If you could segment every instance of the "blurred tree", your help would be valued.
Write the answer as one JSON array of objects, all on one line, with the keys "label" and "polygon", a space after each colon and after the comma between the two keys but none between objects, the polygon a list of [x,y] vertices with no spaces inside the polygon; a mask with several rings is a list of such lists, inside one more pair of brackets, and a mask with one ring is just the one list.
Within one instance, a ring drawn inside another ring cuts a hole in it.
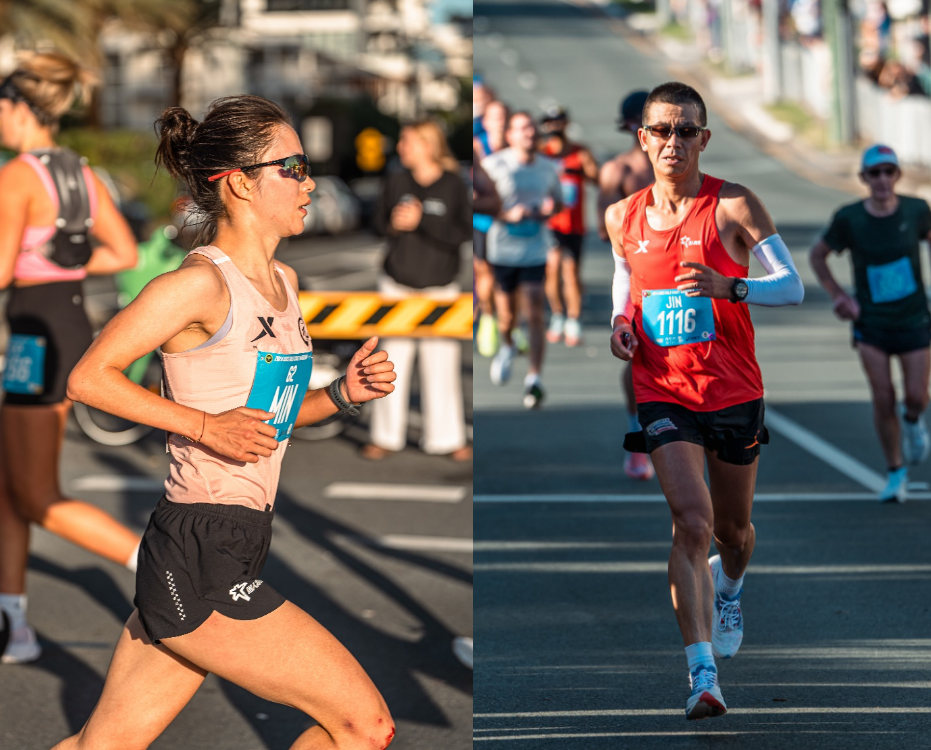
[{"label": "blurred tree", "polygon": [[93,54],[96,48],[96,38],[92,36],[88,17],[79,4],[70,0],[0,0],[0,35],[12,35],[20,48],[55,47],[80,59],[87,59],[87,54]]}]

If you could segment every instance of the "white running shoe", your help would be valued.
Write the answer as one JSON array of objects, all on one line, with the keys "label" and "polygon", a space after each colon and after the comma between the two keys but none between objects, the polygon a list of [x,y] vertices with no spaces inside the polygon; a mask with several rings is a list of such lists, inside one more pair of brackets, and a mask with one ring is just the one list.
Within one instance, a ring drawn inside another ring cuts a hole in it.
[{"label": "white running shoe", "polygon": [[691,694],[688,699],[686,709],[686,720],[697,720],[724,715],[727,709],[719,687],[716,669],[712,667],[699,665],[690,675]]},{"label": "white running shoe", "polygon": [[468,637],[454,637],[452,648],[455,655],[459,660],[462,663],[470,669],[473,669],[473,639]]},{"label": "white running shoe", "polygon": [[888,472],[887,484],[880,494],[879,501],[883,503],[892,503],[894,502],[903,503],[907,500],[908,484],[908,471],[906,467],[900,467],[898,470]]},{"label": "white running shoe", "polygon": [[566,320],[564,334],[566,347],[577,347],[582,343],[583,337],[581,322],[577,319],[570,318]]},{"label": "white running shoe", "polygon": [[714,618],[712,630],[712,652],[716,658],[727,659],[733,657],[739,649],[743,638],[743,623],[740,602],[742,588],[734,598],[729,599],[717,590],[717,580],[722,573],[720,556],[716,555],[709,559],[712,577],[715,586],[714,607]]},{"label": "white running shoe", "polygon": [[931,440],[923,415],[913,424],[902,418],[902,446],[903,458],[907,464],[916,465],[925,461],[931,451]]},{"label": "white running shoe", "polygon": [[26,626],[11,631],[9,639],[0,661],[7,664],[27,663],[37,660],[41,655],[42,649],[38,642],[35,632],[31,626]]},{"label": "white running shoe", "polygon": [[566,321],[565,315],[558,313],[552,313],[546,335],[546,340],[550,343],[558,343],[562,338]]},{"label": "white running shoe", "polygon": [[514,347],[505,344],[501,344],[497,353],[492,360],[490,375],[492,383],[496,385],[504,385],[509,381],[511,374],[511,369],[514,357]]}]

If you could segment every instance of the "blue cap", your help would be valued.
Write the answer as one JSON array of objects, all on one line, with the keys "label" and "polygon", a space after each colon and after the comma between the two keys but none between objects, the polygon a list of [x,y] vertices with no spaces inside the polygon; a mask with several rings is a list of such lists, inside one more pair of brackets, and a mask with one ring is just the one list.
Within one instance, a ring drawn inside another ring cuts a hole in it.
[{"label": "blue cap", "polygon": [[881,144],[875,144],[867,149],[863,154],[861,164],[861,169],[865,170],[883,164],[890,164],[899,167],[899,164],[897,156],[891,147]]}]

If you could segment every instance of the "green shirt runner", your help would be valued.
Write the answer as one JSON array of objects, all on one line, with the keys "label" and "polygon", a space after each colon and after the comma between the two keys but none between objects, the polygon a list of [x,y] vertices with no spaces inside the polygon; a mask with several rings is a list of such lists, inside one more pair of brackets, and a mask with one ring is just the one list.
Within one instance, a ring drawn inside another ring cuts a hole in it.
[{"label": "green shirt runner", "polygon": [[862,312],[855,324],[895,330],[908,330],[931,325],[928,304],[922,277],[919,244],[931,231],[931,207],[921,198],[898,196],[899,206],[893,214],[885,217],[875,217],[868,213],[863,200],[844,206],[837,211],[823,237],[824,242],[835,252],[850,250],[856,290],[856,298]]}]

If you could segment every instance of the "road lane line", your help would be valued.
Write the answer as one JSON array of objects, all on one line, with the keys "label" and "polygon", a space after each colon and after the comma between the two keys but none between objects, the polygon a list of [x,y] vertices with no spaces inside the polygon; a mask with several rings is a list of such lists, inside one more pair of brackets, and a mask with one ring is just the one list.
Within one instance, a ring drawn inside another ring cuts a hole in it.
[{"label": "road lane line", "polygon": [[346,540],[369,547],[392,549],[424,551],[442,551],[468,553],[473,554],[473,540],[466,538],[408,535],[385,535],[380,537],[354,536],[339,536],[338,539]]},{"label": "road lane line", "polygon": [[[608,573],[613,574],[648,574],[661,573],[665,575],[668,570],[668,561],[650,562],[609,561],[599,562],[518,562],[480,563],[475,566],[475,571],[496,572],[578,574]],[[861,576],[865,575],[899,577],[907,575],[917,575],[924,579],[931,573],[931,565],[925,564],[891,564],[887,565],[828,565],[806,566],[750,565],[749,572],[762,575],[790,575]]]},{"label": "road lane line", "polygon": [[127,491],[150,492],[164,492],[165,478],[160,478],[137,476],[105,475],[88,475],[74,480],[69,484],[73,491]]},{"label": "road lane line", "polygon": [[346,499],[381,500],[416,501],[427,502],[458,503],[466,497],[468,490],[464,487],[441,485],[422,485],[334,482],[324,489],[324,497]]},{"label": "road lane line", "polygon": [[[477,503],[576,503],[595,502],[616,503],[647,502],[666,503],[665,497],[660,494],[486,494],[474,495],[473,501]],[[754,502],[804,502],[839,501],[862,501],[877,502],[876,493],[759,493],[754,496]],[[908,500],[931,500],[931,492],[909,493]]]},{"label": "road lane line", "polygon": [[879,474],[809,430],[771,408],[766,408],[765,422],[767,426],[834,468],[873,492],[878,493],[885,487],[886,479]]},{"label": "road lane line", "polygon": [[[603,710],[578,710],[504,713],[473,713],[473,719],[509,719],[576,718],[656,716],[682,716],[682,709],[605,709]],[[931,714],[931,707],[925,706],[906,707],[898,706],[879,707],[859,706],[854,707],[780,706],[761,708],[742,708],[733,710],[735,714],[760,715],[782,714],[787,716],[794,714],[858,714],[862,713],[883,714]]]}]

